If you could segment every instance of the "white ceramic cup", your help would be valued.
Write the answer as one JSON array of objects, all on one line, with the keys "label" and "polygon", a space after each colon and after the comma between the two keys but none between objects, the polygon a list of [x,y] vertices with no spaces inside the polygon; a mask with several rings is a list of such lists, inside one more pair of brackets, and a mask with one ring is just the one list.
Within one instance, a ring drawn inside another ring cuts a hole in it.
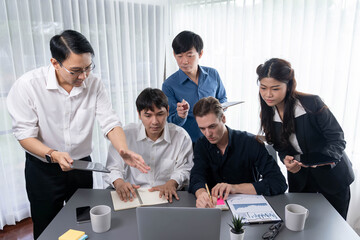
[{"label": "white ceramic cup", "polygon": [[289,230],[296,231],[300,231],[304,230],[305,222],[309,214],[309,210],[302,206],[297,204],[289,204],[285,206],[285,225]]},{"label": "white ceramic cup", "polygon": [[94,232],[99,233],[105,232],[109,230],[111,226],[111,209],[109,206],[103,205],[99,205],[92,208],[91,207],[90,214],[92,229]]}]

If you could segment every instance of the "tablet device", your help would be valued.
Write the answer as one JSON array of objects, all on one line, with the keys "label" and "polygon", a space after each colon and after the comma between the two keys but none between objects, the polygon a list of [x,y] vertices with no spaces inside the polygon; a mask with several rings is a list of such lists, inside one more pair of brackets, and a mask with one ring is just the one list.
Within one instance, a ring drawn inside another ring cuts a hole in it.
[{"label": "tablet device", "polygon": [[338,163],[340,161],[336,159],[335,159],[317,152],[315,152],[311,153],[303,154],[300,158],[300,155],[296,155],[295,154],[294,159],[306,166],[314,166],[318,165],[334,163]]},{"label": "tablet device", "polygon": [[303,161],[305,160],[299,161],[299,162],[308,167],[315,166],[319,165],[328,164],[334,163],[335,164],[339,162],[340,161],[336,161],[329,159],[328,160],[320,161]]},{"label": "tablet device", "polygon": [[100,172],[109,173],[111,172],[100,163],[95,163],[86,161],[78,160],[74,160],[72,165],[71,166],[72,169],[82,170],[89,171],[93,171]]}]

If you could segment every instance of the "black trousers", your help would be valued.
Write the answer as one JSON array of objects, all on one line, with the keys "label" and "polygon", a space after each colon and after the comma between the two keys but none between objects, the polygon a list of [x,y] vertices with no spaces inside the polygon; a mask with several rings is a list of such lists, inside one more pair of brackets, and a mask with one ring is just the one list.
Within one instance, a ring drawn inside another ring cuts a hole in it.
[{"label": "black trousers", "polygon": [[[88,171],[72,170],[67,172],[63,172],[58,164],[54,163],[46,163],[27,153],[26,154],[25,174],[27,195],[30,203],[34,232],[34,239],[37,239],[43,231],[61,209],[66,201],[68,201],[78,188],[93,188],[93,183],[92,172]],[[90,161],[92,160],[89,156],[80,160]]]},{"label": "black trousers", "polygon": [[[316,183],[314,179],[310,176],[309,175],[305,188],[300,192],[313,193],[321,193],[328,201],[337,211],[346,221],[349,205],[350,199],[350,187],[348,186],[342,190],[335,194],[329,194],[322,190]],[[290,187],[289,192],[294,192]],[[291,184],[290,182],[289,185]]]}]

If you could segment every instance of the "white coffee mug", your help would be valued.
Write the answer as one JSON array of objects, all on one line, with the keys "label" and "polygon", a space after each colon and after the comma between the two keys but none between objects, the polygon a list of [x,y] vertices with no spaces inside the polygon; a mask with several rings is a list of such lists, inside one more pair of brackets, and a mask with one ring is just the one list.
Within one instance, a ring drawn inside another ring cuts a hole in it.
[{"label": "white coffee mug", "polygon": [[309,214],[309,210],[302,206],[297,204],[289,204],[285,206],[285,225],[289,230],[296,231],[300,231],[304,230],[305,222]]},{"label": "white coffee mug", "polygon": [[94,232],[99,233],[105,232],[109,230],[111,225],[111,209],[109,206],[103,205],[99,205],[92,208],[91,207],[90,214],[92,229]]}]

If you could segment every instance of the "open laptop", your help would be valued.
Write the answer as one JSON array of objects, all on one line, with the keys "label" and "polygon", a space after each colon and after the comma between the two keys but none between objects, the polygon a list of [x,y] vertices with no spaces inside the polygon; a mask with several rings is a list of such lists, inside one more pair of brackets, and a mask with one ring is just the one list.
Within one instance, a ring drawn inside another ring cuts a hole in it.
[{"label": "open laptop", "polygon": [[193,240],[205,239],[208,240],[219,240],[220,236],[221,216],[221,209],[197,208],[173,207],[138,207],[136,210],[137,222],[138,226],[139,240]]}]

